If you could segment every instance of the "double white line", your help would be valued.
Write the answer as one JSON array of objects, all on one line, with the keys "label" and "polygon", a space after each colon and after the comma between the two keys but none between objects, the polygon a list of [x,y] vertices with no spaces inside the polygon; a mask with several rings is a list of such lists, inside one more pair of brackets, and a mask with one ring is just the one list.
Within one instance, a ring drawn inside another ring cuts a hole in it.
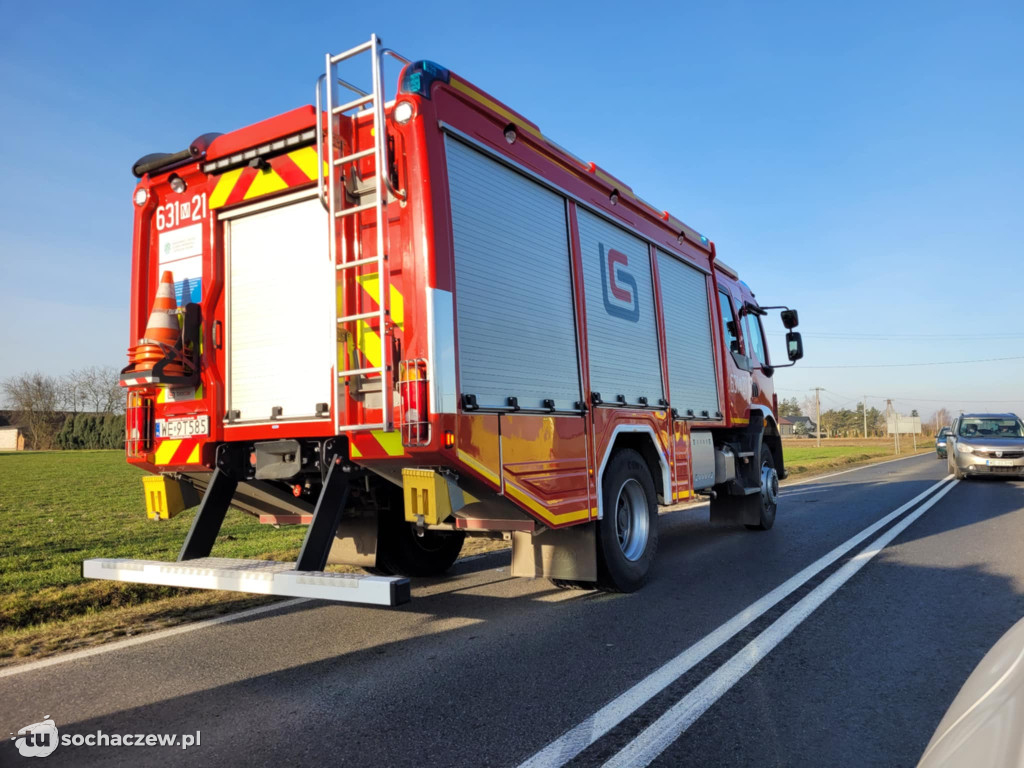
[{"label": "double white line", "polygon": [[895,538],[954,487],[959,482],[948,476],[831,551],[752,604],[524,762],[519,768],[560,768],[602,737],[651,699],[777,604],[871,536],[923,500],[927,501],[874,541],[805,596],[605,763],[605,768],[622,768],[648,765],[819,606]]}]

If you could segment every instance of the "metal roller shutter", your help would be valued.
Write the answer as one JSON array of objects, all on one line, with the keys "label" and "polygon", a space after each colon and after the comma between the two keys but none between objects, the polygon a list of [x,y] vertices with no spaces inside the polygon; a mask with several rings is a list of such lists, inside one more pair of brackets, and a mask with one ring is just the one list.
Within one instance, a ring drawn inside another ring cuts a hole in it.
[{"label": "metal roller shutter", "polygon": [[334,273],[327,244],[327,214],[316,197],[232,219],[226,223],[226,244],[228,267],[228,298],[227,351],[228,409],[241,413],[236,423],[271,420],[274,407],[281,407],[281,420],[316,418],[317,403],[331,403],[332,369],[335,345]]},{"label": "metal roller shutter", "polygon": [[640,397],[647,397],[649,405],[657,405],[664,396],[653,296],[649,249],[647,243],[587,211],[579,209],[578,220],[583,266],[591,388],[609,403],[621,393],[629,404],[637,404]]},{"label": "metal roller shutter", "polygon": [[671,406],[684,415],[691,408],[698,417],[705,411],[713,416],[719,409],[717,384],[711,334],[707,279],[704,273],[676,258],[658,250],[658,261],[668,360]]},{"label": "metal roller shutter", "polygon": [[508,397],[516,397],[521,408],[541,408],[544,399],[552,399],[559,410],[573,410],[581,398],[579,380],[565,201],[558,195],[449,136],[446,143],[455,255],[456,296],[461,394],[474,394],[480,407],[506,407]]}]

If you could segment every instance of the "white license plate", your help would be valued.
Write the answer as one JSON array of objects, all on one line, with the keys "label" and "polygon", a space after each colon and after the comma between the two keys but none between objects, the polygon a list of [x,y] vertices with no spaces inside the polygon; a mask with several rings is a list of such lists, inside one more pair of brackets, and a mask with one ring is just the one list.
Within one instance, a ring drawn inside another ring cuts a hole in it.
[{"label": "white license plate", "polygon": [[184,438],[209,434],[209,416],[203,415],[194,417],[160,420],[156,420],[156,438],[160,439],[177,438]]},{"label": "white license plate", "polygon": [[1009,459],[991,459],[986,461],[987,466],[1014,466],[1014,461]]}]

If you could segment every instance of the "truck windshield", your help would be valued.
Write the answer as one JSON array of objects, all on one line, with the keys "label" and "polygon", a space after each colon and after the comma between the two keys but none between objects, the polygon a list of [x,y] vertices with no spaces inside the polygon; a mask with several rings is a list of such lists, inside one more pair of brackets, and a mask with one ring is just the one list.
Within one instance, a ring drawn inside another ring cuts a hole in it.
[{"label": "truck windshield", "polygon": [[981,418],[963,418],[960,424],[958,434],[963,437],[1024,437],[1024,431],[1019,421],[1015,419]]}]

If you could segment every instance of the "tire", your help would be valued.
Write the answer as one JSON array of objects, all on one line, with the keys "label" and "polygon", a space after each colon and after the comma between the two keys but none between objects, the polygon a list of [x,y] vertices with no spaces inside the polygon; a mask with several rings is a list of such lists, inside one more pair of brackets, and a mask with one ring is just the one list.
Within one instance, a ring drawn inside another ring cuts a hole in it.
[{"label": "tire", "polygon": [[957,465],[953,456],[949,456],[947,460],[947,465],[951,474],[958,480],[962,480],[966,479],[966,475]]},{"label": "tire", "polygon": [[657,503],[654,483],[646,464],[638,452],[625,448],[614,455],[606,468],[602,485],[603,517],[597,524],[596,538],[597,544],[598,590],[626,593],[636,591],[647,581],[658,546]]},{"label": "tire", "polygon": [[761,476],[762,492],[753,496],[745,498],[750,504],[756,506],[758,515],[758,524],[746,524],[746,528],[753,530],[767,531],[773,527],[777,511],[778,485],[778,478],[775,472],[774,458],[768,446],[762,444],[761,451]]},{"label": "tire", "polygon": [[460,554],[466,535],[460,531],[424,531],[422,536],[418,536],[414,526],[404,520],[404,501],[401,488],[392,495],[390,508],[380,510],[377,551],[377,566],[369,571],[376,574],[421,577],[440,576],[449,570]]}]

